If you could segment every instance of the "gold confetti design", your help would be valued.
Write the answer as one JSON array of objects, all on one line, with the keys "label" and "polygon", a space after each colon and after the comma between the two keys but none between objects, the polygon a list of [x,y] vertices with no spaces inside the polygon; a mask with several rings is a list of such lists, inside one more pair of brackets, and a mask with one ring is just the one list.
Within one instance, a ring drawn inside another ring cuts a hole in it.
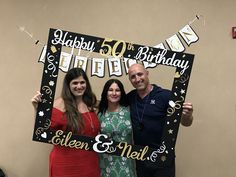
[{"label": "gold confetti design", "polygon": [[46,121],[43,127],[38,127],[36,131],[35,132],[36,136],[39,136],[46,130],[50,127],[51,121],[48,119],[46,119]]},{"label": "gold confetti design", "polygon": [[161,161],[164,161],[162,162],[166,161],[166,156],[161,156]]},{"label": "gold confetti design", "polygon": [[176,72],[174,78],[179,78],[180,76],[179,72]]},{"label": "gold confetti design", "polygon": [[175,110],[180,109],[181,108],[181,104],[180,103],[184,101],[184,97],[182,96],[181,95],[181,100],[177,100],[174,104],[174,107],[169,107],[167,110],[167,116],[170,116],[174,114]]},{"label": "gold confetti design", "polygon": [[53,53],[55,53],[57,50],[55,46],[51,46],[51,48],[50,48]]},{"label": "gold confetti design", "polygon": [[47,94],[51,97],[49,98],[52,98],[52,91],[48,86],[44,86],[43,85],[42,90],[45,90],[46,94]]}]

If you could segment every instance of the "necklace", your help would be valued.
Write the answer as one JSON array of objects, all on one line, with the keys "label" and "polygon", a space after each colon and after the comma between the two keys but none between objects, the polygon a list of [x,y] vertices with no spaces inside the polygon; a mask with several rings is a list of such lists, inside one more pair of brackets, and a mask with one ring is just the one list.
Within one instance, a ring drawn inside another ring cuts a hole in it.
[{"label": "necklace", "polygon": [[[85,118],[87,118],[88,119],[90,123],[90,127],[92,128],[92,132],[96,131],[95,130],[94,125],[92,118],[90,114],[90,112],[87,112]],[[85,115],[85,114],[84,113],[84,115]],[[88,114],[88,117],[87,115]]]},{"label": "necklace", "polygon": [[144,129],[144,125],[143,120],[144,113],[147,103],[149,99],[150,93],[152,90],[151,88],[151,90],[148,94],[144,104],[141,116],[139,114],[137,103],[138,94],[136,93],[135,101],[136,111],[138,118],[138,124],[139,124],[137,129],[141,131]]},{"label": "necklace", "polygon": [[90,114],[91,113],[89,109],[86,105],[82,105],[81,107],[78,107],[79,112],[84,115],[85,118],[89,120],[90,126],[92,130],[92,132],[95,132],[95,128],[92,118]]}]

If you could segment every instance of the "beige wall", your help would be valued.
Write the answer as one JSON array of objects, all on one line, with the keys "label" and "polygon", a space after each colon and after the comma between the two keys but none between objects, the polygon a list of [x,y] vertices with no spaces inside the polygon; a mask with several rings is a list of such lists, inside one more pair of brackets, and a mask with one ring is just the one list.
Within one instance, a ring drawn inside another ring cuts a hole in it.
[{"label": "beige wall", "polygon": [[[42,47],[35,44],[28,36],[17,29],[17,25],[24,27],[43,43],[47,42],[49,27],[58,28],[70,31],[97,36],[123,40],[152,46],[158,44],[177,32],[198,14],[205,15],[205,26],[202,20],[195,22],[192,26],[198,35],[200,40],[186,49],[186,53],[196,54],[186,101],[194,102],[194,122],[191,128],[180,127],[176,148],[177,162],[177,177],[235,177],[236,151],[235,129],[236,121],[235,81],[236,51],[236,40],[231,39],[231,27],[236,25],[235,0],[197,0],[98,0],[67,0],[20,0],[0,0],[0,35],[0,49],[1,53],[0,62],[0,111],[1,115],[0,130],[0,167],[6,171],[8,177],[48,177],[48,156],[51,145],[31,141],[34,122],[34,113],[29,99],[40,87],[43,64],[37,62]],[[169,81],[168,72],[160,68],[150,70],[153,82],[167,86]],[[101,87],[97,83],[103,84],[107,78],[100,79],[92,76],[91,80],[98,98],[100,97]],[[126,77],[119,78],[125,83],[128,92],[131,88]]]}]

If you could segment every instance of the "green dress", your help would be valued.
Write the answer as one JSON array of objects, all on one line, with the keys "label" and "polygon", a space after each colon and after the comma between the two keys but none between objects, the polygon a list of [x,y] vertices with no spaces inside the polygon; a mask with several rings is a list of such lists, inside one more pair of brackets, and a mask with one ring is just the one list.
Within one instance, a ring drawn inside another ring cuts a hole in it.
[{"label": "green dress", "polygon": [[[132,128],[129,109],[126,107],[120,107],[120,110],[117,112],[108,112],[108,111],[104,114],[103,115],[99,114],[99,118],[101,123],[101,133],[105,134],[112,138],[114,141],[119,142],[124,141],[122,142],[127,142],[128,144],[132,144]],[[105,154],[100,154],[100,161],[101,177],[134,177],[136,176],[135,165],[135,160],[128,158],[112,155],[107,154],[103,153]]]}]

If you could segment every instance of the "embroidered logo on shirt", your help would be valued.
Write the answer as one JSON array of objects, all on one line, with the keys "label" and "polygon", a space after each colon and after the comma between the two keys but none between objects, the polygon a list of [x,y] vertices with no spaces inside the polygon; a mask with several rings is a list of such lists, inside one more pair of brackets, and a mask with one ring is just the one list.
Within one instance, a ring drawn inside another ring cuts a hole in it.
[{"label": "embroidered logo on shirt", "polygon": [[151,99],[150,104],[155,104],[155,100],[153,99]]}]

